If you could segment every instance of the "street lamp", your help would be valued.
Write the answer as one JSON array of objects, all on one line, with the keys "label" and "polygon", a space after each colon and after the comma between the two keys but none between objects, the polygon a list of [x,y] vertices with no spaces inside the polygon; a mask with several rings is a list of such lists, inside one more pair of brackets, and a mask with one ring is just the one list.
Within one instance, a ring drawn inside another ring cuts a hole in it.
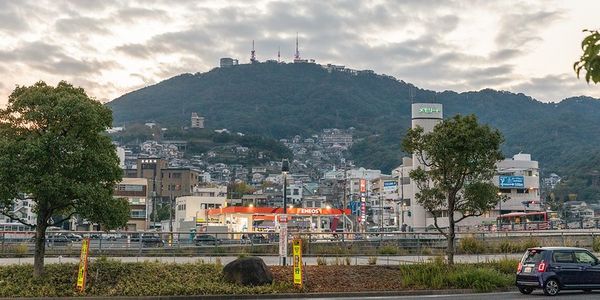
[{"label": "street lamp", "polygon": [[[497,229],[501,229],[502,225],[502,218],[501,220],[502,212],[502,206],[501,208],[502,203],[502,199],[500,199],[499,204],[499,209],[497,221],[497,227],[501,227]],[[502,193],[500,191],[496,193],[500,198],[502,194]]]}]

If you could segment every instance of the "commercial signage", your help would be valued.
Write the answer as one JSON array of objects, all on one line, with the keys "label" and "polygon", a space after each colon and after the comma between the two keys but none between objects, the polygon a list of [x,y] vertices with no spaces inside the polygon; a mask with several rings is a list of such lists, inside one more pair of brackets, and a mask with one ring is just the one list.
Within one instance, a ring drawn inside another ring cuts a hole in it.
[{"label": "commercial signage", "polygon": [[419,113],[424,113],[428,114],[437,113],[441,112],[441,109],[433,107],[422,107],[420,108],[419,109]]},{"label": "commercial signage", "polygon": [[86,277],[88,260],[89,248],[89,238],[85,238],[84,240],[83,238],[80,256],[80,263],[78,272],[77,285],[77,289],[82,293],[85,289]]},{"label": "commercial signage", "polygon": [[383,190],[389,192],[389,191],[393,191],[397,190],[398,182],[396,181],[384,181],[384,183]]},{"label": "commercial signage", "polygon": [[422,118],[427,119],[442,119],[443,115],[443,107],[441,104],[433,103],[413,103],[411,106],[411,114],[413,119],[418,119]]},{"label": "commercial signage", "polygon": [[299,210],[299,214],[321,214],[322,212],[321,208],[300,208]]},{"label": "commercial signage", "polygon": [[280,226],[279,247],[279,255],[282,261],[283,262],[284,262],[286,257],[287,257],[287,241],[288,243],[287,234],[287,215],[280,215],[279,218]]},{"label": "commercial signage", "polygon": [[365,197],[361,197],[361,221],[363,224],[366,223],[366,199]]},{"label": "commercial signage", "polygon": [[360,193],[366,193],[366,179],[360,179]]},{"label": "commercial signage", "polygon": [[499,187],[502,188],[524,188],[524,177],[522,176],[499,176]]},{"label": "commercial signage", "polygon": [[293,248],[293,278],[294,284],[301,286],[302,286],[302,240],[300,239],[294,239],[292,244]]}]

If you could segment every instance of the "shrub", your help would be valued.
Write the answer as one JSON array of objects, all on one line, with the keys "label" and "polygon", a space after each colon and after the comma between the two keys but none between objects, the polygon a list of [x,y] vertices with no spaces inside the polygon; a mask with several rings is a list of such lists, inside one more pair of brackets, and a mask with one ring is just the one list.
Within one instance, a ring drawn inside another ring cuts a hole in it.
[{"label": "shrub", "polygon": [[368,264],[371,265],[376,265],[377,263],[377,258],[376,256],[372,256],[368,258]]},{"label": "shrub", "polygon": [[510,275],[515,273],[517,266],[519,261],[514,259],[502,259],[493,261],[483,264],[478,264],[478,265],[491,267],[496,270],[504,274],[508,274]]},{"label": "shrub", "polygon": [[394,246],[390,245],[387,245],[383,246],[378,249],[378,253],[382,255],[394,255],[398,254],[398,248]]},{"label": "shrub", "polygon": [[519,252],[521,252],[527,250],[528,248],[532,248],[541,246],[541,244],[538,239],[531,238],[522,243],[521,248]]},{"label": "shrub", "polygon": [[463,253],[470,254],[480,254],[485,252],[486,248],[483,242],[471,236],[466,236],[468,237],[461,238],[459,241],[459,251]]},{"label": "shrub", "polygon": [[501,253],[512,253],[514,248],[513,244],[510,242],[506,240],[502,240],[499,245],[499,247],[498,247]]},{"label": "shrub", "polygon": [[513,275],[503,273],[499,271],[487,264],[475,264],[471,265],[465,264],[457,264],[453,266],[449,266],[445,264],[440,260],[434,260],[434,262],[400,266],[403,287],[408,288],[421,288],[436,289],[453,288],[474,289],[480,291],[488,291],[498,287],[506,287],[512,285],[514,279]]},{"label": "shrub", "polygon": [[23,257],[27,255],[28,253],[28,248],[27,244],[19,244],[15,246],[14,247],[15,256],[17,257]]},{"label": "shrub", "polygon": [[327,261],[326,258],[321,257],[317,257],[317,265],[327,265]]},{"label": "shrub", "polygon": [[593,240],[592,248],[594,252],[600,252],[600,238],[596,237]]},{"label": "shrub", "polygon": [[430,248],[422,248],[421,250],[421,254],[424,255],[431,255],[433,254],[433,250]]}]

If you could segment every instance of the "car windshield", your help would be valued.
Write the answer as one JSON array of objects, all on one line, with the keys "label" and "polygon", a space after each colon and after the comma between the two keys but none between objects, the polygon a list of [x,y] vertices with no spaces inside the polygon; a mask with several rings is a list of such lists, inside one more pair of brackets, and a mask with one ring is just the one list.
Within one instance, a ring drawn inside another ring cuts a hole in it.
[{"label": "car windshield", "polygon": [[525,254],[522,260],[522,263],[536,263],[542,260],[544,250],[536,249],[529,249]]}]

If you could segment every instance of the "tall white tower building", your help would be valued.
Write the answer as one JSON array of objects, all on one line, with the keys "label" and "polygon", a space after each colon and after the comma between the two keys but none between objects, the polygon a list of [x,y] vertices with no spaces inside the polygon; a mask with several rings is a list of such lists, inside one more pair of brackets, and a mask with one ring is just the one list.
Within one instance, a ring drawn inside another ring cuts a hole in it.
[{"label": "tall white tower building", "polygon": [[[412,127],[413,129],[419,126],[423,128],[425,133],[432,132],[435,125],[443,121],[443,116],[442,104],[434,103],[412,103]],[[427,226],[427,215],[426,211],[415,199],[411,199],[410,209],[412,217],[412,227],[417,228],[422,228]],[[417,156],[418,155],[413,154],[412,161],[414,170],[420,166],[424,167]],[[419,192],[418,187],[411,181],[411,187],[414,195]]]}]

